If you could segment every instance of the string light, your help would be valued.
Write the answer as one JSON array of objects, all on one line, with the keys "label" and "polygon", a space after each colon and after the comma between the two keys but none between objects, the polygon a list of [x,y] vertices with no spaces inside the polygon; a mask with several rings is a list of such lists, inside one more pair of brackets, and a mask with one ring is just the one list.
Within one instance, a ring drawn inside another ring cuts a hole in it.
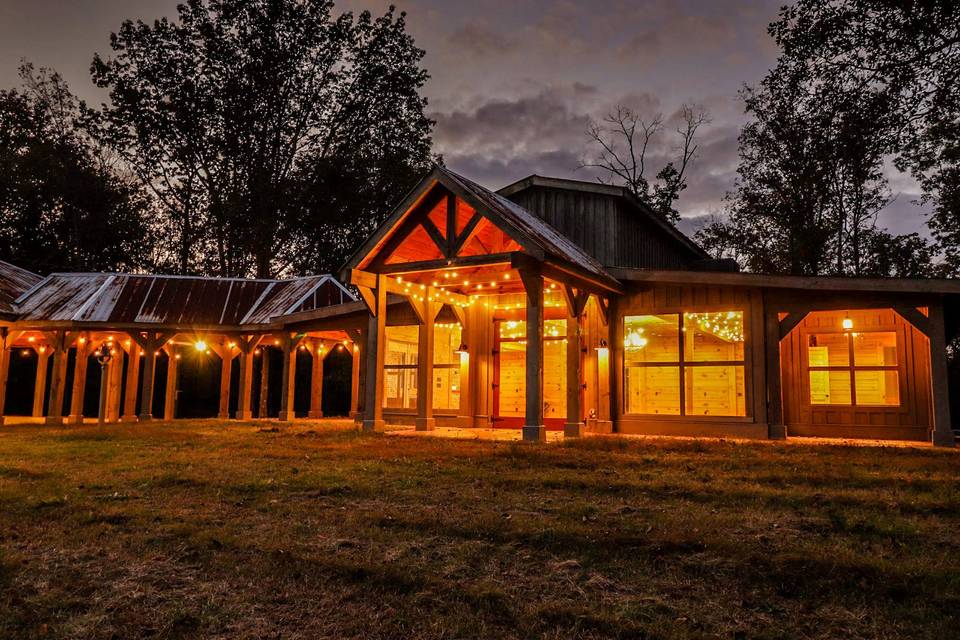
[{"label": "string light", "polygon": [[684,313],[685,323],[692,321],[701,331],[712,334],[728,342],[744,342],[744,337],[742,312],[734,311],[714,312]]}]

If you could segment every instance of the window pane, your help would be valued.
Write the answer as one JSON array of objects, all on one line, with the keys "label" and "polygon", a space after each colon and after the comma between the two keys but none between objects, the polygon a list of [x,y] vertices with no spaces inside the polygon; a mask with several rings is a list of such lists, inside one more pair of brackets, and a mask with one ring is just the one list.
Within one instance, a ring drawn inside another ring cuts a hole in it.
[{"label": "window pane", "polygon": [[684,314],[684,357],[686,361],[693,362],[716,361],[742,361],[744,357],[744,340],[743,313],[739,311],[726,311],[722,312],[701,312]]},{"label": "window pane", "polygon": [[447,365],[452,364],[459,365],[460,361],[460,354],[454,353],[461,343],[462,334],[462,330],[459,324],[455,323],[451,324],[435,324],[434,352],[433,365]]},{"label": "window pane", "polygon": [[810,371],[810,400],[813,405],[836,405],[851,404],[851,384],[849,371]]},{"label": "window pane", "polygon": [[624,350],[626,367],[638,363],[661,362],[679,362],[679,315],[672,314],[668,315],[656,315],[626,316],[624,328]]},{"label": "window pane", "polygon": [[544,418],[566,418],[566,392],[567,388],[566,371],[566,340],[548,340],[544,342],[543,403]]},{"label": "window pane", "polygon": [[858,405],[873,405],[896,406],[900,405],[898,373],[895,369],[885,371],[855,371],[856,399]]},{"label": "window pane", "polygon": [[698,416],[745,416],[745,387],[743,366],[698,366],[685,368],[685,388],[686,414]]},{"label": "window pane", "polygon": [[435,368],[433,373],[434,381],[434,394],[433,399],[434,409],[441,410],[457,410],[460,406],[460,372],[459,367],[448,368]]},{"label": "window pane", "polygon": [[525,345],[519,342],[504,342],[500,344],[499,363],[499,386],[498,390],[499,408],[499,417],[525,417]]},{"label": "window pane", "polygon": [[626,413],[638,414],[680,415],[680,371],[678,366],[658,366],[632,367],[628,366],[625,371],[626,403]]},{"label": "window pane", "polygon": [[386,326],[386,342],[385,365],[417,365],[419,326]]},{"label": "window pane", "polygon": [[809,334],[808,339],[808,356],[809,366],[814,367],[837,366],[849,366],[849,338],[847,334]]},{"label": "window pane", "polygon": [[417,397],[417,368],[384,368],[384,408],[392,408],[415,409]]},{"label": "window pane", "polygon": [[[855,334],[854,341],[854,365],[859,366],[897,366],[897,344],[895,332],[869,332]],[[858,393],[858,404],[860,402]]]}]

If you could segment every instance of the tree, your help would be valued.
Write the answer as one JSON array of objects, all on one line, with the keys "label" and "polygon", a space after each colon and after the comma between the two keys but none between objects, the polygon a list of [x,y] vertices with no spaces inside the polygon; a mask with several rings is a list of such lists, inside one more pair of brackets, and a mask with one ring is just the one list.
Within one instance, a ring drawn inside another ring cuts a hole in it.
[{"label": "tree", "polygon": [[31,270],[43,273],[60,270],[81,271],[135,270],[150,266],[152,237],[146,220],[149,204],[133,181],[116,171],[112,157],[86,136],[79,122],[82,107],[60,75],[45,69],[35,70],[31,64],[24,64],[19,71],[24,85],[19,89],[0,91],[0,258]]},{"label": "tree", "polygon": [[887,110],[885,135],[892,141],[891,150],[899,169],[912,172],[924,189],[924,199],[934,206],[929,225],[953,274],[960,268],[960,117],[960,5],[949,0],[908,0],[901,2],[876,2],[869,0],[800,0],[792,6],[784,8],[770,30],[783,52],[781,59],[807,66],[814,78],[831,78],[853,90],[872,93],[885,101]]},{"label": "tree", "polygon": [[581,161],[580,168],[592,168],[601,170],[600,182],[622,185],[639,198],[647,202],[658,213],[671,222],[679,221],[679,212],[672,206],[686,187],[686,172],[697,156],[698,147],[696,136],[701,126],[709,123],[709,117],[704,109],[684,104],[679,113],[680,126],[675,131],[680,142],[674,150],[678,156],[677,160],[669,162],[657,172],[652,187],[647,172],[647,155],[663,134],[665,126],[662,114],[657,114],[648,121],[629,108],[618,106],[615,111],[605,116],[602,123],[592,123],[587,132],[588,138],[597,149],[596,154]]},{"label": "tree", "polygon": [[428,75],[419,65],[423,55],[406,32],[404,14],[391,9],[375,20],[370,13],[333,15],[333,2],[326,0],[191,0],[178,8],[177,20],[160,19],[151,25],[127,21],[111,39],[113,59],[94,58],[92,72],[97,85],[110,90],[110,103],[103,108],[98,131],[124,157],[164,206],[176,271],[265,277],[334,269],[349,253],[359,233],[379,221],[388,203],[397,200],[429,163],[431,121],[423,114],[427,102],[418,94]]}]

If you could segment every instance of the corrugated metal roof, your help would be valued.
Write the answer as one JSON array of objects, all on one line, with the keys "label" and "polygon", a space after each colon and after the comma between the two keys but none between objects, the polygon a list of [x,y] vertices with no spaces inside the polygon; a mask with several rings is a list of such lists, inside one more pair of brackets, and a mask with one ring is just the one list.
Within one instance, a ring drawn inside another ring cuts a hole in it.
[{"label": "corrugated metal roof", "polygon": [[[15,310],[21,322],[65,322],[122,325],[158,325],[170,327],[231,326],[266,324],[287,313],[308,309],[315,305],[336,304],[353,299],[351,295],[329,276],[312,276],[288,280],[261,280],[150,275],[57,273],[48,277],[16,301]],[[337,295],[329,290],[332,285]]]},{"label": "corrugated metal roof", "polygon": [[11,313],[13,309],[13,301],[43,280],[42,276],[26,270],[4,261],[0,260],[0,313]]}]

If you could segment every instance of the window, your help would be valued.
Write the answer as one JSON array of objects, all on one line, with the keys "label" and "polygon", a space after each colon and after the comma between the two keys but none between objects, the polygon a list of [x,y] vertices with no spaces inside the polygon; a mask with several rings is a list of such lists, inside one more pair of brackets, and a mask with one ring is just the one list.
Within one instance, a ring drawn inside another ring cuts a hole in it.
[{"label": "window", "polygon": [[462,328],[458,323],[448,324],[437,323],[435,327],[433,375],[434,380],[433,405],[434,410],[458,410],[460,406],[460,362],[461,354],[457,352],[462,340]]},{"label": "window", "polygon": [[384,408],[397,409],[415,409],[417,400],[418,350],[419,326],[387,326],[386,331],[386,342],[384,372]]},{"label": "window", "polygon": [[[498,321],[496,346],[497,356],[497,418],[521,418],[525,415],[526,387],[526,349],[527,323],[519,320]],[[543,331],[543,417],[548,420],[561,420],[566,418],[566,320],[560,319],[544,320]]]},{"label": "window", "polygon": [[900,405],[897,339],[895,332],[825,333],[809,334],[807,338],[807,350],[810,404],[817,405],[896,406]]},{"label": "window", "polygon": [[624,327],[624,364],[625,410],[627,414],[706,416],[746,416],[743,313],[739,311],[715,312],[691,312],[676,314],[626,316]]}]

